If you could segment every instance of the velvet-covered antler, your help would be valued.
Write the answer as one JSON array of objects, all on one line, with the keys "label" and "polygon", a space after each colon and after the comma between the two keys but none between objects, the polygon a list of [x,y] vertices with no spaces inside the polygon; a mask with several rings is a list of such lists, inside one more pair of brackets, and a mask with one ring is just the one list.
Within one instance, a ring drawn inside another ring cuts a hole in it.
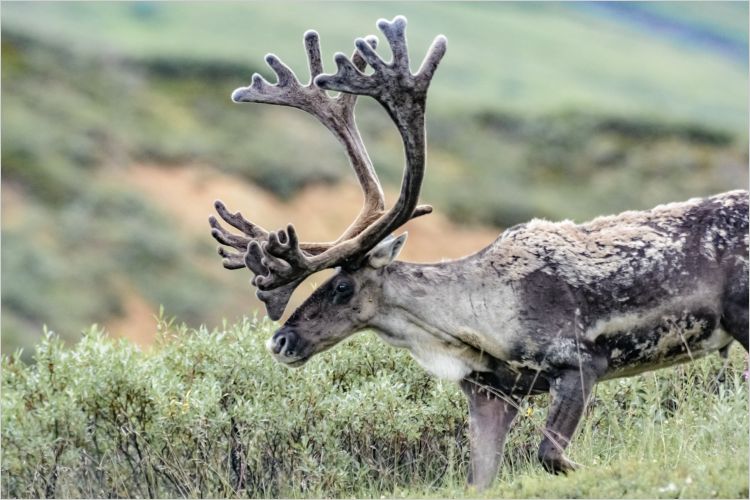
[{"label": "velvet-covered antler", "polygon": [[[400,16],[391,21],[381,20],[377,24],[391,46],[393,60],[388,64],[375,53],[376,37],[355,40],[356,51],[351,60],[339,52],[334,58],[339,71],[333,75],[323,75],[317,33],[309,30],[305,35],[311,78],[308,85],[302,86],[292,71],[273,55],[266,56],[266,60],[277,75],[278,83],[272,86],[259,75],[254,75],[250,86],[235,90],[231,97],[237,102],[257,102],[297,107],[317,117],[344,145],[365,197],[363,208],[353,223],[336,241],[329,243],[300,243],[293,225],[275,232],[269,232],[245,219],[239,213],[231,214],[221,202],[216,201],[216,210],[223,220],[244,234],[238,235],[228,232],[212,217],[210,221],[214,238],[222,244],[238,251],[232,252],[220,247],[225,267],[232,269],[247,267],[255,274],[253,284],[258,287],[257,295],[265,303],[270,317],[276,320],[280,317],[295,287],[308,276],[320,270],[354,262],[361,258],[380,241],[408,220],[431,212],[432,207],[417,205],[425,164],[424,118],[427,89],[436,68],[445,51],[446,41],[441,35],[435,39],[419,71],[415,74],[410,73],[405,33],[406,19]],[[353,110],[357,94],[372,96],[386,109],[400,132],[405,148],[406,164],[399,198],[390,210],[385,211],[383,192],[356,126]],[[367,63],[375,70],[371,76],[362,73]],[[330,98],[325,90],[340,91],[339,97]]]}]

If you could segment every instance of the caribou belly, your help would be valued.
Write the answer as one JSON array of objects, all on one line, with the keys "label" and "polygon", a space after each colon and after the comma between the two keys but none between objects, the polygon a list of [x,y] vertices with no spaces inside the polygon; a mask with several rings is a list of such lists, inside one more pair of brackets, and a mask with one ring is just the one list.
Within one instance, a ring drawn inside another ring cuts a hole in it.
[{"label": "caribou belly", "polygon": [[646,371],[665,367],[699,358],[723,347],[732,341],[731,337],[718,326],[719,315],[709,307],[696,310],[653,310],[643,314],[627,314],[614,317],[605,322],[600,322],[594,327],[595,335],[590,330],[587,336],[606,353],[608,360],[608,369],[603,379],[634,375]]}]

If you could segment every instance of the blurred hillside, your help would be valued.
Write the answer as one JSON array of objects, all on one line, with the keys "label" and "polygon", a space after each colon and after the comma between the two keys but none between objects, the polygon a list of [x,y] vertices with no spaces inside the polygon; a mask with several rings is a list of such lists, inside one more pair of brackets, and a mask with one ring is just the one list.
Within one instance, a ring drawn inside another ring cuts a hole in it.
[{"label": "blurred hillside", "polygon": [[[45,324],[70,339],[91,322],[105,323],[114,333],[147,343],[160,304],[171,315],[193,324],[232,320],[258,306],[244,272],[222,270],[206,221],[216,197],[270,229],[293,221],[308,239],[336,237],[357,212],[361,201],[343,152],[323,127],[297,110],[230,103],[230,90],[248,83],[254,70],[272,78],[262,63],[265,52],[275,52],[300,75],[306,74],[301,34],[310,27],[320,31],[326,69],[331,71],[334,51],[351,52],[353,38],[374,32],[377,18],[406,14],[412,59],[419,60],[436,33],[449,37],[449,49],[431,88],[428,121],[429,167],[421,198],[438,212],[410,224],[405,259],[424,261],[463,255],[488,244],[503,227],[536,217],[577,220],[748,186],[747,3],[702,2],[638,3],[287,3],[284,11],[270,3],[3,3],[2,9],[2,350],[33,344]],[[390,194],[398,190],[403,154],[396,132],[378,105],[363,99],[356,109],[367,147]],[[310,288],[301,287],[295,299],[302,300]]]}]

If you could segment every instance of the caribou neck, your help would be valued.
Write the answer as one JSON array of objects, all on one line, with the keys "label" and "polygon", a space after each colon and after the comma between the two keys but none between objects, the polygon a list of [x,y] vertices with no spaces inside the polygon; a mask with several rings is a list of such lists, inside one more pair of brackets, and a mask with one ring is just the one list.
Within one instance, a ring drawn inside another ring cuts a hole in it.
[{"label": "caribou neck", "polygon": [[[385,341],[395,346],[407,348],[424,367],[444,378],[459,379],[471,371],[488,371],[493,359],[507,359],[513,342],[515,314],[514,299],[510,285],[498,275],[488,278],[485,271],[484,251],[462,259],[434,264],[419,264],[403,262],[394,262],[384,270],[382,293],[378,310],[366,326],[372,329]],[[488,325],[505,325],[504,329],[489,328]],[[440,289],[439,295],[433,292]]]}]

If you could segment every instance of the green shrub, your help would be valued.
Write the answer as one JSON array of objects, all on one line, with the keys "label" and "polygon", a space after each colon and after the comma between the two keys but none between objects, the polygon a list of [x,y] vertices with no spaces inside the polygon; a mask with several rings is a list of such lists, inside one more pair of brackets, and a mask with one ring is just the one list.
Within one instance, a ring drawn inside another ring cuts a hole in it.
[{"label": "green shrub", "polygon": [[455,451],[456,437],[461,435],[465,416],[464,402],[453,386],[432,381],[401,354],[388,351],[370,338],[331,353],[326,360],[300,371],[286,370],[274,363],[261,346],[271,331],[271,323],[245,320],[242,324],[213,332],[162,327],[160,344],[153,352],[144,353],[124,341],[112,341],[94,328],[70,351],[51,333],[37,348],[34,365],[25,366],[14,357],[3,358],[3,496],[241,496],[351,494],[365,485],[375,489],[411,484],[409,479],[439,481],[448,465],[444,457],[464,454],[463,448]]},{"label": "green shrub", "polygon": [[[430,379],[404,352],[389,347],[370,335],[363,335],[315,358],[304,369],[290,370],[277,365],[262,347],[275,325],[267,320],[244,319],[241,323],[214,330],[192,330],[161,320],[157,347],[145,353],[123,340],[111,340],[94,326],[72,349],[66,349],[56,335],[48,332],[36,351],[34,364],[23,364],[16,355],[2,357],[2,497],[268,497],[325,497],[399,495],[463,496],[468,453],[466,437],[466,402],[455,384]],[[716,356],[694,364],[600,384],[570,450],[571,457],[587,467],[564,480],[545,474],[533,459],[543,423],[547,396],[526,401],[506,446],[506,464],[490,496],[658,496],[666,481],[677,481],[680,496],[747,496],[748,416],[747,388],[741,377],[744,361],[736,348],[722,385],[713,382],[722,363]]]}]

